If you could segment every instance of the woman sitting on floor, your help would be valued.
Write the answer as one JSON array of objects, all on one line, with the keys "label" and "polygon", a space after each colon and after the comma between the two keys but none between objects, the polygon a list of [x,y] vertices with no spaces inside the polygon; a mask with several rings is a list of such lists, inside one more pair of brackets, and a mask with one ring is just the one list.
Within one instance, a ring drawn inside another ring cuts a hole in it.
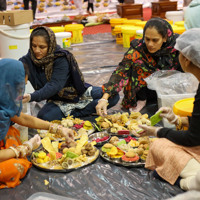
[{"label": "woman sitting on floor", "polygon": [[97,113],[101,115],[107,114],[107,102],[112,96],[118,94],[123,88],[124,96],[122,103],[122,106],[127,109],[131,111],[140,111],[146,104],[147,100],[157,99],[155,91],[147,89],[146,83],[144,79],[153,73],[158,70],[181,70],[180,63],[179,65],[178,58],[179,52],[174,49],[175,42],[178,35],[173,33],[172,27],[166,20],[159,18],[151,18],[146,24],[144,28],[144,32],[142,40],[136,39],[131,42],[131,47],[125,54],[123,60],[119,64],[117,68],[113,73],[110,78],[109,82],[102,86],[104,94],[96,107]]},{"label": "woman sitting on floor", "polygon": [[50,130],[53,134],[58,132],[66,138],[66,141],[69,141],[73,140],[73,131],[69,129],[51,123],[23,113],[21,112],[22,108],[22,100],[25,87],[25,82],[27,79],[28,71],[24,69],[23,63],[19,61],[11,59],[2,59],[0,62],[0,104],[0,170],[0,188],[5,188],[14,187],[20,184],[20,180],[26,175],[27,171],[31,166],[31,164],[26,158],[26,156],[31,154],[32,150],[36,149],[40,144],[40,137],[37,135],[30,139],[29,141],[22,144],[19,139],[20,137],[20,132],[16,128],[12,126],[13,122],[23,126],[26,126],[30,128],[39,129]]},{"label": "woman sitting on floor", "polygon": [[[38,27],[32,31],[30,38],[30,48],[28,54],[22,57],[20,60],[28,65],[30,73],[28,78],[35,90],[32,94],[25,94],[23,102],[30,102],[34,101],[39,102],[43,100],[47,100],[47,102],[39,112],[37,117],[48,121],[57,120],[61,120],[69,115],[73,115],[75,117],[81,117],[89,115],[96,112],[95,107],[103,94],[101,88],[92,86],[84,82],[83,76],[73,55],[69,51],[62,49],[58,44],[57,46],[54,32],[48,27]],[[109,107],[115,106],[119,99],[119,95],[116,95],[109,99]]]},{"label": "woman sitting on floor", "polygon": [[[193,112],[191,117],[181,117],[174,114],[171,108],[165,107],[160,108],[158,112],[162,111],[161,112],[160,116],[167,119],[171,123],[176,125],[177,130],[170,129],[168,128],[139,126],[145,130],[140,136],[151,135],[156,136],[163,139],[159,139],[153,142],[150,148],[146,161],[145,167],[152,170],[156,170],[155,172],[161,177],[168,182],[173,185],[176,181],[179,176],[180,183],[180,187],[184,190],[200,190],[200,83],[195,97]],[[180,51],[179,60],[183,71],[191,73],[200,81],[200,28],[192,29],[185,32],[177,39],[176,43],[175,48]],[[188,130],[183,130],[183,127],[188,127]]]}]

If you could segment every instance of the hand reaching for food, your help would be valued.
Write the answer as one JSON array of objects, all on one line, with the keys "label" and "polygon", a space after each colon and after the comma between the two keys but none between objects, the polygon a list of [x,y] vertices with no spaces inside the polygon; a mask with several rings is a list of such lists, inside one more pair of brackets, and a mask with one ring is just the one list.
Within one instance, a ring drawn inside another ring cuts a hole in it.
[{"label": "hand reaching for food", "polygon": [[157,111],[158,112],[156,113],[161,112],[160,115],[160,117],[165,118],[170,122],[168,123],[175,124],[176,124],[178,119],[177,115],[174,114],[172,108],[168,107],[162,107]]},{"label": "hand reaching for food", "polygon": [[30,143],[32,146],[32,150],[34,150],[38,148],[39,147],[41,143],[41,139],[39,135],[37,133],[35,136],[31,138],[28,142],[30,142]]},{"label": "hand reaching for food", "polygon": [[67,142],[70,142],[74,140],[74,131],[73,130],[68,128],[62,127],[62,134],[66,139]]},{"label": "hand reaching for food", "polygon": [[99,100],[97,106],[96,105],[96,110],[97,114],[103,117],[108,114],[107,113],[108,100],[103,98]]},{"label": "hand reaching for food", "polygon": [[139,137],[146,136],[153,136],[157,137],[157,134],[158,130],[159,130],[163,127],[156,127],[143,125],[139,125],[140,128],[143,129],[143,132],[139,133],[137,133],[141,136]]}]

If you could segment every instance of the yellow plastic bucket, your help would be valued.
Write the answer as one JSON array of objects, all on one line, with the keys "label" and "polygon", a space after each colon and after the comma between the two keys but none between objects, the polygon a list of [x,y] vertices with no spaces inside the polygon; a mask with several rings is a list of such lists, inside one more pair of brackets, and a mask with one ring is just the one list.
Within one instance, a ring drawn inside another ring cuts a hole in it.
[{"label": "yellow plastic bucket", "polygon": [[140,30],[136,30],[135,40],[136,39],[141,39],[143,36],[143,29],[138,29]]},{"label": "yellow plastic bucket", "polygon": [[128,20],[124,20],[123,25],[136,25],[137,22],[141,22],[141,20],[139,19],[134,19],[130,20],[126,19]]},{"label": "yellow plastic bucket", "polygon": [[180,27],[184,27],[184,21],[178,21],[174,23],[176,26]]},{"label": "yellow plastic bucket", "polygon": [[183,34],[181,33],[185,32],[186,28],[185,30],[185,27],[178,26],[176,25],[172,25],[173,32],[179,34]]},{"label": "yellow plastic bucket", "polygon": [[136,26],[140,26],[144,28],[145,25],[147,21],[138,21],[140,22],[136,22]]},{"label": "yellow plastic bucket", "polygon": [[69,25],[65,25],[65,31],[67,32],[71,32],[71,43],[82,43],[83,41],[83,30],[84,26],[81,24],[67,24]]},{"label": "yellow plastic bucket", "polygon": [[54,33],[63,32],[65,31],[65,28],[63,27],[50,27],[50,28]]},{"label": "yellow plastic bucket", "polygon": [[135,40],[136,31],[138,28],[134,26],[124,26],[122,27],[123,41],[123,47],[128,48],[130,47],[130,43],[134,38]]},{"label": "yellow plastic bucket", "polygon": [[114,29],[114,33],[116,36],[116,43],[119,44],[123,44],[123,40],[122,29],[123,25],[116,25]]},{"label": "yellow plastic bucket", "polygon": [[171,25],[173,25],[173,20],[164,19]]},{"label": "yellow plastic bucket", "polygon": [[[175,114],[180,116],[183,117],[191,116],[193,111],[194,103],[193,105],[194,101],[194,98],[185,98],[187,99],[183,99],[176,102],[173,107],[173,110]],[[184,126],[184,130],[186,130],[189,128],[185,127]]]},{"label": "yellow plastic bucket", "polygon": [[112,18],[114,19],[110,19],[111,31],[111,32],[114,37],[115,35],[114,29],[116,25],[123,25],[124,21],[128,19],[125,18]]}]

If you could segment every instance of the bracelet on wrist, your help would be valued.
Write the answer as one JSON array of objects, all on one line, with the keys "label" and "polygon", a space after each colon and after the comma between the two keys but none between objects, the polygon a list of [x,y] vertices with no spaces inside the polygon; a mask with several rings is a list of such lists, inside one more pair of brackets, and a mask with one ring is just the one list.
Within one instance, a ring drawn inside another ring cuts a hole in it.
[{"label": "bracelet on wrist", "polygon": [[183,126],[182,121],[180,116],[176,116],[178,117],[178,123],[176,125],[176,130],[183,130]]},{"label": "bracelet on wrist", "polygon": [[60,135],[62,135],[63,130],[62,132],[63,125],[62,127],[62,125],[58,125],[57,130],[57,132],[56,133]]},{"label": "bracelet on wrist", "polygon": [[98,102],[103,101],[107,102],[108,104],[108,100],[103,98],[102,98],[98,100]]},{"label": "bracelet on wrist", "polygon": [[11,146],[8,148],[11,149],[14,151],[16,159],[17,158],[18,158],[20,154],[20,152],[15,148]]},{"label": "bracelet on wrist", "polygon": [[58,124],[52,123],[50,123],[49,132],[52,133],[56,133],[57,132]]},{"label": "bracelet on wrist", "polygon": [[33,146],[31,142],[29,141],[27,141],[23,143],[23,146],[27,146],[28,151],[27,153],[29,156],[32,152]]}]

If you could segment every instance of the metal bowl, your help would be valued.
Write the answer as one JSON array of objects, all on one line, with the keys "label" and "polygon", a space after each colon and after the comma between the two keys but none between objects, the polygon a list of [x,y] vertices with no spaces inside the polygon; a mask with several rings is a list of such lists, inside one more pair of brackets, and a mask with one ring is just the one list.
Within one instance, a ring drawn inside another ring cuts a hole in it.
[{"label": "metal bowl", "polygon": [[89,136],[89,141],[91,141],[95,140],[99,138],[104,138],[102,137],[108,136],[108,139],[101,142],[97,142],[96,146],[101,146],[110,140],[111,136],[106,132],[97,132],[95,133],[94,133],[90,135]]}]

